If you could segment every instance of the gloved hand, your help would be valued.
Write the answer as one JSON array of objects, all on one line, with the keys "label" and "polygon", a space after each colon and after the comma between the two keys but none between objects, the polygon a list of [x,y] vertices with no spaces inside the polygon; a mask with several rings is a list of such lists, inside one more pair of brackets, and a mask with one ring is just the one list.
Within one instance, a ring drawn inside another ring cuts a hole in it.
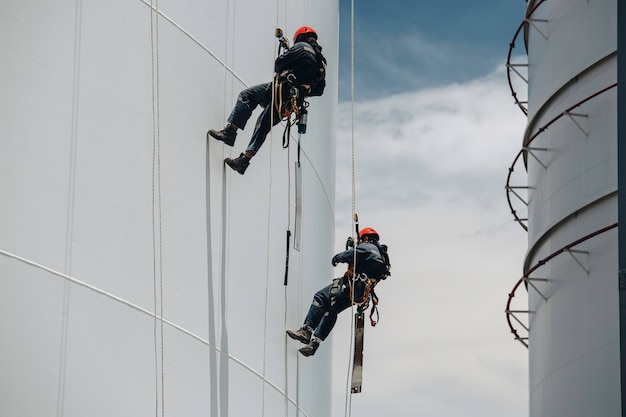
[{"label": "gloved hand", "polygon": [[338,256],[336,255],[334,256],[333,257],[331,261],[332,266],[334,267],[339,263]]}]

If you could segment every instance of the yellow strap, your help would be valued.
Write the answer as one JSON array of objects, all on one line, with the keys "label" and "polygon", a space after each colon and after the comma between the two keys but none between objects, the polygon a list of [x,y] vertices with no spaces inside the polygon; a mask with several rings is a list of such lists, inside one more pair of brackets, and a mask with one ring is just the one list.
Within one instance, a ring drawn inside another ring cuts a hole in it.
[{"label": "yellow strap", "polygon": [[284,82],[279,81],[278,74],[275,74],[274,89],[274,105],[277,112],[282,120],[289,120],[292,114],[296,114],[296,118],[299,116],[297,102],[292,97],[288,104],[283,103],[283,96]]}]

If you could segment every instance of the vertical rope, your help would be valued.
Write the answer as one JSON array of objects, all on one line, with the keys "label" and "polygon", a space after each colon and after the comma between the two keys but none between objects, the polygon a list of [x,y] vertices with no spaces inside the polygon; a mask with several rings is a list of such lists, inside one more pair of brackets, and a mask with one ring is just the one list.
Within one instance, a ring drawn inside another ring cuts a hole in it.
[{"label": "vertical rope", "polygon": [[[223,95],[222,118],[224,121],[227,117],[227,96],[226,92],[229,79],[229,73],[227,68],[229,56],[228,51],[232,49],[234,55],[234,41],[231,49],[229,46],[229,42],[231,42],[234,37],[230,37],[230,27],[231,21],[230,14],[231,0],[226,0],[226,21],[224,37],[224,49],[223,82],[223,88],[224,86]],[[223,160],[227,151],[226,150],[226,146],[220,146],[221,152],[221,159]],[[232,77],[230,80],[230,93],[232,96],[233,84]],[[226,170],[222,170],[222,175],[225,177]],[[225,204],[224,200],[221,204]],[[223,180],[226,181],[224,177]]]},{"label": "vertical rope", "polygon": [[[263,340],[262,390],[262,411],[261,416],[265,417],[265,398],[266,378],[267,346],[267,330],[269,291],[269,268],[270,260],[271,214],[272,192],[272,176],[273,160],[272,156],[273,150],[273,137],[274,115],[275,91],[275,77],[272,76],[272,85],[271,102],[267,108],[270,113],[269,167],[268,200],[267,225],[266,264],[265,296],[264,315]],[[276,27],[278,27],[279,11],[279,0],[276,0]],[[272,57],[275,55],[272,52]]]},{"label": "vertical rope", "polygon": [[[72,244],[74,232],[74,215],[75,205],[78,138],[78,132],[80,73],[81,56],[80,52],[82,27],[82,12],[83,4],[82,0],[76,0],[75,5],[74,28],[74,40],[72,94],[71,146],[70,150],[69,179],[68,183],[69,191],[67,201],[65,258],[64,271],[69,275],[72,271]],[[60,347],[60,352],[58,369],[57,402],[56,416],[60,417],[64,415],[66,381],[67,373],[66,369],[68,352],[69,322],[71,294],[71,286],[64,282],[63,287]]]},{"label": "vertical rope", "polygon": [[[289,396],[289,390],[288,355],[288,341],[287,334],[283,331],[283,350],[284,372],[284,403],[285,417],[289,416],[288,400]],[[291,166],[290,149],[287,147],[287,230],[289,234],[291,223]],[[288,315],[288,289],[287,285],[284,285],[284,306],[283,329],[287,329]],[[285,0],[284,7],[284,14],[285,30],[288,20],[288,2]],[[289,237],[287,237],[287,250],[286,254],[288,257],[289,251]],[[278,26],[278,14],[277,16],[277,28]],[[289,274],[287,270],[285,274]]]},{"label": "vertical rope", "polygon": [[[351,67],[351,162],[352,195],[351,206],[353,215],[352,220],[352,230],[355,230],[356,222],[356,191],[355,168],[355,122],[354,124],[355,94],[354,78],[355,70],[354,66],[355,44],[355,0],[351,0],[351,53],[350,57]],[[354,305],[351,303],[351,330],[349,348],[349,361],[346,386],[345,415],[347,417],[351,416],[351,381],[353,362],[352,360],[354,347],[355,323],[354,318]],[[357,276],[356,263],[356,242],[355,244],[353,262],[353,278]],[[351,287],[351,299],[354,299],[354,284]],[[358,242],[358,235],[353,241]]]},{"label": "vertical rope", "polygon": [[[154,332],[155,354],[155,415],[158,416],[159,402],[158,375],[159,363],[157,329],[157,322],[160,322],[160,349],[161,387],[161,416],[165,416],[164,409],[164,383],[165,379],[164,372],[163,299],[162,226],[161,170],[160,147],[160,87],[159,54],[159,33],[158,0],[153,5],[151,0],[150,9],[150,16],[152,72],[152,101],[153,123],[153,155],[152,178],[152,218],[153,240],[153,277],[154,299]],[[160,299],[157,304],[157,275]],[[156,235],[157,221],[158,223],[158,245]],[[158,304],[160,304],[160,315],[157,314]],[[155,204],[159,211],[155,214]]]},{"label": "vertical rope", "polygon": [[[287,232],[288,230],[287,241],[286,256],[289,256],[289,250],[290,244],[289,237],[291,221],[291,166],[290,149],[287,147]],[[283,354],[284,364],[284,387],[285,409],[285,417],[288,417],[288,359],[287,355],[288,349],[287,333],[284,333],[284,350]],[[284,306],[283,329],[287,329],[288,309],[288,286],[284,285]],[[287,275],[285,276],[285,285],[286,283]],[[288,274],[287,270],[286,274]]]},{"label": "vertical rope", "polygon": [[150,25],[151,47],[152,83],[152,113],[153,117],[152,122],[152,145],[153,150],[152,157],[152,178],[151,182],[152,192],[152,226],[153,260],[153,296],[154,318],[153,326],[154,348],[155,372],[155,416],[158,416],[159,403],[158,366],[157,322],[157,294],[156,289],[157,285],[156,258],[155,214],[154,202],[155,198],[154,173],[155,169],[154,163],[156,156],[156,120],[155,97],[155,67],[154,34],[153,22],[154,16],[152,0],[150,6]]},{"label": "vertical rope", "polygon": [[262,380],[263,384],[262,391],[262,417],[265,417],[265,397],[266,375],[266,364],[267,342],[267,329],[269,290],[269,275],[270,253],[271,210],[272,194],[272,158],[271,154],[273,150],[273,142],[271,136],[270,139],[269,183],[269,191],[267,221],[267,235],[266,266],[265,297],[263,343],[263,364],[262,373],[263,377]]}]

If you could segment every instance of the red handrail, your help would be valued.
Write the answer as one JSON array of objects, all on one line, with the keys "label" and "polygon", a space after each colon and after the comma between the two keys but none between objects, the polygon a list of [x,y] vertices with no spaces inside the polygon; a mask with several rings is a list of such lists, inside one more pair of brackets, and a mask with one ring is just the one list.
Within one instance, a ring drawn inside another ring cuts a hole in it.
[{"label": "red handrail", "polygon": [[578,245],[583,242],[614,228],[618,227],[618,223],[616,222],[589,234],[563,247],[537,262],[533,267],[529,268],[517,282],[508,296],[505,313],[507,322],[511,332],[515,335],[515,339],[519,341],[527,347],[528,345],[515,329],[511,320],[512,311],[511,310],[511,303],[516,291],[519,287],[521,283],[528,279],[530,274],[557,256]]},{"label": "red handrail", "polygon": [[518,222],[527,232],[528,228],[523,222],[527,220],[519,218],[511,200],[510,193],[511,186],[510,181],[516,165],[525,151],[525,147],[529,145],[542,133],[562,117],[568,114],[574,109],[580,106],[588,101],[617,86],[617,83],[613,83],[602,89],[590,95],[571,106],[553,118],[540,128],[525,142],[524,146],[515,157],[509,169],[505,186],[508,204],[516,222]]},{"label": "red handrail", "polygon": [[520,24],[514,35],[512,40],[509,45],[509,49],[506,63],[508,84],[515,102],[525,115],[527,115],[527,108],[523,106],[523,102],[519,101],[519,100],[511,79],[511,68],[515,66],[515,64],[511,63],[511,58],[513,50],[515,47],[516,40],[527,21],[535,11],[545,0],[540,0],[527,14],[524,19]]}]

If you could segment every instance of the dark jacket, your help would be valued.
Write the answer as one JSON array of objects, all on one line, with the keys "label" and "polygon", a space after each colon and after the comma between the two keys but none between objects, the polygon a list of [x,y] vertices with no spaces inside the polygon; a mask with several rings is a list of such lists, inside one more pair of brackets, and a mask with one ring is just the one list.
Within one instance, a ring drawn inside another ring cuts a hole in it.
[{"label": "dark jacket", "polygon": [[[387,272],[387,265],[377,245],[370,242],[365,242],[357,245],[356,250],[356,273],[358,274],[364,272],[371,278],[381,279]],[[343,252],[337,254],[333,257],[332,262],[334,265],[338,263],[345,263],[352,264],[354,260],[354,248],[351,248]]]},{"label": "dark jacket", "polygon": [[318,96],[323,94],[325,83],[325,70],[326,60],[322,54],[322,47],[318,45],[312,37],[306,42],[298,42],[277,58],[275,62],[275,71],[278,75],[285,73],[294,75],[297,86],[304,85],[308,85],[312,88],[306,92],[306,96]]}]

